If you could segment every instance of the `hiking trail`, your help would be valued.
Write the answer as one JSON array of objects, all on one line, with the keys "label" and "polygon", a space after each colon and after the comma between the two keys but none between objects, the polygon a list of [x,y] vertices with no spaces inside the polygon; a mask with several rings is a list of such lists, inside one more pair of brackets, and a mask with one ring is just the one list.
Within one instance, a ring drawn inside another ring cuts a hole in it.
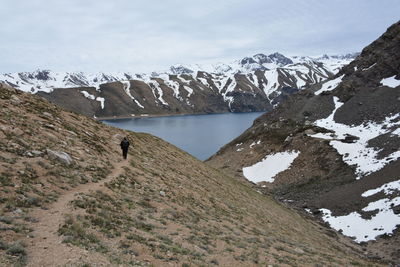
[{"label": "hiking trail", "polygon": [[98,190],[105,191],[109,190],[104,185],[120,175],[123,171],[123,167],[128,166],[129,160],[124,160],[115,164],[111,173],[104,179],[96,183],[88,183],[80,185],[62,194],[56,202],[51,204],[47,209],[35,209],[29,215],[39,221],[33,225],[33,236],[27,244],[28,258],[28,262],[27,266],[64,266],[70,264],[80,258],[86,261],[90,261],[90,258],[96,257],[96,260],[103,263],[97,266],[107,265],[107,259],[100,254],[94,255],[85,249],[73,246],[63,242],[63,237],[58,234],[59,227],[63,224],[65,217],[71,210],[69,203],[75,199],[77,194],[93,192]]}]

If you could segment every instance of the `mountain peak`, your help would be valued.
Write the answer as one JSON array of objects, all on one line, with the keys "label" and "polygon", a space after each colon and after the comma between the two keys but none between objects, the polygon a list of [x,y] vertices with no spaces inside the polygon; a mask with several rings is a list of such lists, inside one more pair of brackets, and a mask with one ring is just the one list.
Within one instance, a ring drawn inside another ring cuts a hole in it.
[{"label": "mountain peak", "polygon": [[271,54],[268,56],[271,60],[279,65],[285,66],[283,65],[293,64],[293,61],[289,58],[278,52],[274,52],[276,53]]},{"label": "mountain peak", "polygon": [[194,71],[190,69],[189,68],[179,64],[177,65],[171,66],[170,69],[171,73],[176,75],[179,74],[192,74]]}]

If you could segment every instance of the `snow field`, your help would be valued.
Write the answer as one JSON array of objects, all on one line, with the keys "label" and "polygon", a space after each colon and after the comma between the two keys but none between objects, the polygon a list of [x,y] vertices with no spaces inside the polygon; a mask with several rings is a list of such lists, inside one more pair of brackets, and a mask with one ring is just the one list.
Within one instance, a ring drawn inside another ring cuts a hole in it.
[{"label": "snow field", "polygon": [[314,93],[316,95],[318,95],[325,91],[331,91],[335,89],[341,82],[344,76],[343,74],[342,76],[338,77],[337,78],[324,83],[321,88]]},{"label": "snow field", "polygon": [[255,183],[261,182],[263,181],[272,183],[275,179],[274,177],[281,172],[287,170],[300,153],[299,151],[287,151],[285,152],[281,152],[274,154],[268,155],[261,161],[251,166],[245,167],[243,169],[243,173],[246,178],[251,181]]},{"label": "snow field", "polygon": [[371,219],[363,219],[357,211],[344,216],[332,216],[331,211],[327,209],[319,209],[322,211],[323,215],[322,219],[326,222],[333,228],[338,231],[342,231],[344,235],[355,238],[355,241],[359,243],[365,241],[375,240],[377,236],[384,234],[391,234],[396,228],[396,226],[400,224],[400,216],[395,214],[391,208],[391,206],[395,206],[400,204],[400,196],[392,199],[386,198],[373,202],[369,203],[368,206],[362,209],[365,212],[378,210],[377,214],[373,215]]},{"label": "snow field", "polygon": [[393,76],[388,78],[382,79],[380,83],[385,86],[387,86],[393,88],[400,86],[400,80],[395,79],[395,77],[396,75]]},{"label": "snow field", "polygon": [[[400,151],[396,151],[382,159],[377,160],[378,152],[373,148],[368,146],[369,140],[386,133],[396,134],[400,125],[400,121],[396,121],[400,117],[400,113],[388,117],[381,123],[369,122],[356,126],[350,126],[343,124],[337,123],[333,120],[335,112],[344,104],[339,101],[337,97],[334,97],[335,110],[327,118],[316,121],[314,125],[333,131],[334,133],[325,134],[321,133],[310,135],[315,138],[321,138],[331,140],[330,145],[336,149],[343,157],[343,160],[349,165],[356,165],[356,169],[357,179],[381,169],[387,164],[393,160],[400,158]],[[332,216],[331,210],[325,209],[320,209],[323,214],[322,219],[335,229],[350,237],[354,237],[356,242],[375,240],[377,236],[384,234],[390,235],[400,223],[400,215],[394,213],[392,207],[400,204],[400,196],[393,198],[384,198],[370,203],[361,210],[365,212],[378,211],[369,219],[363,219],[360,213],[355,212],[342,216]],[[382,185],[375,189],[368,190],[361,195],[363,197],[368,197],[373,195],[382,191],[387,195],[400,190],[400,180]],[[348,134],[360,138],[352,143],[345,143],[337,139],[344,139]]]},{"label": "snow field", "polygon": [[[317,126],[330,130],[334,132],[334,134],[328,134],[320,133],[309,136],[316,138],[321,138],[331,140],[330,145],[336,149],[343,157],[344,162],[350,165],[356,165],[356,172],[358,179],[365,175],[375,172],[383,168],[387,164],[393,160],[400,158],[400,151],[396,151],[382,159],[377,159],[379,151],[378,151],[371,147],[368,147],[368,141],[383,134],[393,131],[392,127],[397,127],[400,125],[400,121],[394,122],[400,115],[399,113],[386,118],[384,122],[380,124],[373,122],[369,122],[362,125],[354,126],[349,126],[344,124],[336,123],[333,118],[335,113],[344,103],[339,102],[338,97],[334,97],[335,108],[331,114],[331,115],[324,119],[318,120],[313,123]],[[338,140],[339,139],[344,139],[348,134],[360,138],[352,143],[345,143]]]},{"label": "snow field", "polygon": [[395,191],[400,191],[400,180],[398,180],[396,181],[390,182],[383,185],[382,186],[375,189],[372,189],[367,191],[362,194],[362,197],[368,197],[373,195],[382,191],[384,191],[385,194],[388,195],[394,192]]}]

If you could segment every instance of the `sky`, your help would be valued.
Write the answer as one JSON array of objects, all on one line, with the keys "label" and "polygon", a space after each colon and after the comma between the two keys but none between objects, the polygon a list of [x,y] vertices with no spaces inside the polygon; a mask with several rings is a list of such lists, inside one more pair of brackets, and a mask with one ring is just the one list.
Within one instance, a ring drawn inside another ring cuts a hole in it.
[{"label": "sky", "polygon": [[0,73],[31,71],[38,69],[48,69],[56,71],[114,72],[121,71],[136,73],[163,70],[174,64],[205,64],[221,62],[229,62],[259,53],[269,54],[277,51],[286,55],[304,55],[341,54],[351,52],[357,52],[377,38],[392,24],[400,19],[400,0],[212,0],[81,0],[0,0],[1,21],[0,26]]}]

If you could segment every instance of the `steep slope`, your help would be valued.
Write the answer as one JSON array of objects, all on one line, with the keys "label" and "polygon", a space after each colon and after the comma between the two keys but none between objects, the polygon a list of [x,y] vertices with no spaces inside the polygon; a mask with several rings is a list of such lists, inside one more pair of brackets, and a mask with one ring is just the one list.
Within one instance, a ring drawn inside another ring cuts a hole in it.
[{"label": "steep slope", "polygon": [[289,95],[305,87],[322,81],[332,76],[338,71],[338,67],[350,62],[349,58],[358,56],[356,54],[332,57],[326,56],[316,59],[308,57],[296,57],[290,58],[278,53],[269,55],[259,54],[228,64],[219,64],[207,66],[193,65],[187,66],[179,65],[173,66],[167,71],[159,73],[145,74],[118,73],[112,74],[58,73],[45,70],[39,70],[35,72],[12,73],[0,75],[0,80],[5,82],[14,87],[27,92],[36,93],[65,108],[92,117],[133,116],[143,114],[177,114],[200,113],[242,112],[270,110]]},{"label": "steep slope", "polygon": [[[0,85],[0,180],[1,184],[0,219],[0,265],[57,266],[126,266],[130,265],[145,266],[152,264],[158,266],[220,265],[225,266],[254,266],[270,264],[308,266],[315,264],[327,266],[333,265],[346,266],[351,265],[374,266],[379,264],[361,258],[357,247],[348,245],[334,233],[291,210],[238,181],[208,166],[173,146],[153,136],[124,131],[107,126],[83,116],[67,112],[37,96],[28,94]],[[118,144],[122,136],[128,136],[132,144],[127,160],[122,162]]]},{"label": "steep slope", "polygon": [[400,263],[400,251],[398,247],[400,218],[399,212],[400,202],[399,174],[400,170],[400,138],[399,134],[400,118],[400,23],[396,23],[389,28],[385,34],[364,49],[357,58],[324,84],[294,95],[272,112],[259,117],[250,129],[222,149],[210,159],[210,163],[241,179],[245,176],[282,200],[320,216],[335,229],[363,244],[373,254]]}]

